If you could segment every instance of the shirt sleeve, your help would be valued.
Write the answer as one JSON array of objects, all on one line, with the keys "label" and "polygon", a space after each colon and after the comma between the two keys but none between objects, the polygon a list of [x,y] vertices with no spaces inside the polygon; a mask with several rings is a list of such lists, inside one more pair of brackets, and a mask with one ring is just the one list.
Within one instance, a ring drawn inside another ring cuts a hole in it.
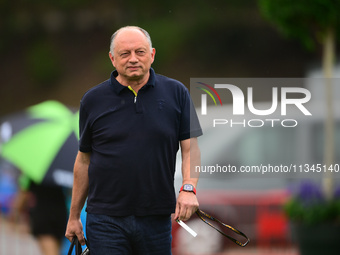
[{"label": "shirt sleeve", "polygon": [[80,105],[79,118],[79,151],[84,152],[91,152],[92,150],[92,137],[90,123],[89,117],[82,103],[82,101]]},{"label": "shirt sleeve", "polygon": [[188,89],[185,88],[182,103],[182,111],[180,129],[179,135],[179,139],[180,141],[195,137],[201,136],[203,134],[199,121],[195,108],[189,93]]}]

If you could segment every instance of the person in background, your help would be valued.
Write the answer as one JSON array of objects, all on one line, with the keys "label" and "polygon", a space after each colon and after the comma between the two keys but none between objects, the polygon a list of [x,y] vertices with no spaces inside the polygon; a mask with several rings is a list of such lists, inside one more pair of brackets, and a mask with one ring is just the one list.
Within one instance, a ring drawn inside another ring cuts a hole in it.
[{"label": "person in background", "polygon": [[[155,57],[155,52],[148,32],[139,27],[129,26],[120,29],[114,33],[111,39],[109,57],[115,69],[109,79],[86,92],[80,103],[80,136],[79,149],[74,168],[74,181],[69,219],[65,235],[70,241],[76,236],[83,245],[85,244],[83,229],[80,219],[80,213],[87,197],[87,210],[86,231],[91,255],[115,254],[166,255],[171,254],[171,214],[175,213],[174,218],[187,221],[199,206],[196,194],[197,176],[191,176],[190,169],[194,169],[194,165],[200,165],[200,152],[196,138],[201,135],[202,131],[187,88],[180,82],[158,74],[151,67]],[[181,147],[183,185],[177,201],[174,186],[174,178],[177,150]]]},{"label": "person in background", "polygon": [[20,189],[13,203],[12,210],[10,214],[10,220],[15,223],[20,215],[28,213],[28,218],[30,231],[37,241],[43,255],[61,255],[61,245],[66,228],[67,220],[67,211],[66,200],[63,188],[56,186],[50,186],[37,184],[24,176],[21,176],[19,183]]}]

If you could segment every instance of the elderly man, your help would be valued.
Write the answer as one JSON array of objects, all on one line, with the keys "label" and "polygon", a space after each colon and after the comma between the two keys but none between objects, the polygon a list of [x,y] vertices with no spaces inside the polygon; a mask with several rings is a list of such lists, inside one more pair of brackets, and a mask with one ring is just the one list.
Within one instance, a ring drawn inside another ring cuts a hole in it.
[{"label": "elderly man", "polygon": [[[197,177],[190,175],[190,167],[200,164],[200,153],[196,139],[202,132],[187,89],[178,81],[156,74],[151,67],[155,57],[155,52],[149,35],[144,29],[132,26],[120,28],[112,35],[109,56],[115,69],[109,79],[86,92],[81,101],[80,110],[80,136],[79,149],[74,168],[74,182],[69,220],[65,236],[70,240],[75,236],[84,244],[83,227],[80,220],[80,213],[88,196],[86,229],[91,255],[116,254],[157,254],[162,255],[171,254],[171,214],[175,211],[175,219],[188,220],[198,207],[196,193]],[[176,155],[181,146],[183,185],[177,200],[174,189],[174,178]]]}]

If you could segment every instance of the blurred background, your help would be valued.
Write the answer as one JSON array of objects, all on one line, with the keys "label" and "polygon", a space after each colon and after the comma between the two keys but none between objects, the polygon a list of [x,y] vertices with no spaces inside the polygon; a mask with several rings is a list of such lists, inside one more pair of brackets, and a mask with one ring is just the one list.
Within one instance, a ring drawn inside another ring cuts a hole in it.
[{"label": "blurred background", "polygon": [[112,67],[108,57],[110,37],[115,30],[124,25],[138,25],[150,32],[157,53],[154,67],[157,72],[177,79],[188,85],[191,77],[303,77],[310,66],[321,62],[321,49],[316,46],[316,51],[307,51],[298,41],[283,37],[274,26],[264,19],[259,10],[258,2],[253,0],[235,1],[145,1],[111,1],[99,0],[95,2],[86,0],[54,1],[9,1],[3,0],[0,7],[1,13],[1,40],[0,47],[1,85],[0,89],[1,101],[0,114],[5,114],[50,99],[59,100],[68,105],[77,106],[81,97],[86,90],[108,78]]},{"label": "blurred background", "polygon": [[[0,6],[0,118],[2,125],[2,142],[6,143],[13,134],[32,124],[28,123],[15,130],[17,122],[12,122],[14,115],[21,119],[28,118],[26,113],[22,116],[23,111],[43,102],[55,100],[66,106],[75,117],[81,96],[90,88],[109,78],[112,66],[108,57],[110,37],[115,30],[126,25],[135,25],[145,28],[150,34],[157,53],[153,67],[156,72],[176,79],[190,87],[190,78],[209,77],[267,78],[271,77],[294,78],[336,76],[338,72],[323,71],[329,62],[336,67],[339,21],[335,12],[340,9],[338,1],[304,0],[297,3],[287,0],[276,1],[276,5],[264,0],[165,1],[145,1],[71,0],[49,1],[43,0],[19,1],[1,0]],[[223,212],[227,215],[244,215],[243,220],[227,217],[227,224],[245,226],[245,232],[250,232],[254,241],[244,249],[216,242],[210,244],[213,248],[206,250],[200,248],[201,254],[301,254],[289,230],[289,222],[282,208],[288,197],[286,189],[274,186],[265,190],[228,190],[211,185],[204,179],[210,193],[201,193],[202,201],[209,201],[205,207],[215,208],[211,213]],[[2,159],[0,174],[0,205],[1,209],[0,234],[0,254],[39,254],[37,243],[32,237],[25,226],[11,227],[7,220],[12,202],[19,189],[17,184],[20,170],[8,170],[14,166]],[[185,246],[192,241],[179,237],[184,242],[180,243],[175,235],[174,253],[200,254],[198,250],[183,250],[178,246]],[[256,101],[271,101],[271,93],[256,93]],[[339,121],[333,121],[333,135],[333,140],[339,141]],[[230,206],[226,208],[211,200],[211,196],[216,196],[215,191],[224,198],[217,199]],[[38,118],[37,122],[49,120],[46,115],[30,115],[29,119]],[[319,138],[315,146],[323,148],[324,138]],[[339,142],[335,142],[333,154],[339,153]],[[69,200],[69,187],[63,187],[63,191]],[[65,255],[68,243],[64,242],[62,251]],[[10,123],[10,129],[2,123]],[[69,130],[77,137],[77,131]],[[333,157],[327,162],[339,160]],[[174,236],[178,228],[174,224]],[[329,102],[326,95],[322,101]],[[282,144],[277,138],[276,145]],[[212,236],[210,240],[220,240]],[[320,133],[325,129],[319,126]]]}]

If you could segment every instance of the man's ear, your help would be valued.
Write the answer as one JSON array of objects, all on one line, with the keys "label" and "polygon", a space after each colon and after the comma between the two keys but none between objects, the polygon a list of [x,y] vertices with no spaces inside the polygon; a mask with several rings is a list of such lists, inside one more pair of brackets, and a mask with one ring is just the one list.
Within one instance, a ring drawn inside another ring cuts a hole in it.
[{"label": "man's ear", "polygon": [[155,48],[152,48],[151,54],[152,60],[151,64],[152,62],[153,64],[155,57],[156,52]]},{"label": "man's ear", "polygon": [[113,66],[115,67],[115,63],[113,55],[112,56],[111,52],[109,52],[109,57]]}]

